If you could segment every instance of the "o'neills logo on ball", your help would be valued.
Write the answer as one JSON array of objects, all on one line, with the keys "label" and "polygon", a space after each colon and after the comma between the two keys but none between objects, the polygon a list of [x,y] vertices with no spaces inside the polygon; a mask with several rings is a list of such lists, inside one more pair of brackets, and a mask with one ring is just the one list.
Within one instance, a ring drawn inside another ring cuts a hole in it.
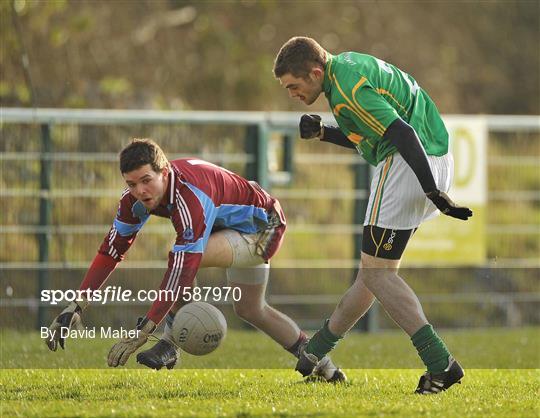
[{"label": "o'neills logo on ball", "polygon": [[392,249],[393,239],[394,239],[396,234],[394,230],[392,230],[391,234],[388,240],[383,246],[384,249],[388,251],[389,251]]},{"label": "o'neills logo on ball", "polygon": [[222,333],[221,332],[217,332],[213,333],[206,333],[203,339],[204,343],[219,343],[222,337]]},{"label": "o'neills logo on ball", "polygon": [[188,339],[187,338],[189,332],[187,328],[182,328],[179,335],[178,340],[180,342],[184,342]]}]

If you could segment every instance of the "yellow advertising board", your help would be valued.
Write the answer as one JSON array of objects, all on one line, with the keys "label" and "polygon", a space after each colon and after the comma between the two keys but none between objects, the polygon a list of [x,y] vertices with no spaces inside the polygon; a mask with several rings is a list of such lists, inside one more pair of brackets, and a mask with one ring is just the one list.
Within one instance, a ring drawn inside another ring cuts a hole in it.
[{"label": "yellow advertising board", "polygon": [[409,243],[403,258],[403,266],[410,265],[454,265],[467,266],[484,264],[486,259],[486,242],[485,238],[487,193],[487,127],[485,119],[481,116],[446,116],[444,120],[450,135],[450,145],[454,158],[454,173],[453,184],[448,195],[458,204],[470,207],[474,216],[467,221],[463,221],[442,215],[421,225]]}]

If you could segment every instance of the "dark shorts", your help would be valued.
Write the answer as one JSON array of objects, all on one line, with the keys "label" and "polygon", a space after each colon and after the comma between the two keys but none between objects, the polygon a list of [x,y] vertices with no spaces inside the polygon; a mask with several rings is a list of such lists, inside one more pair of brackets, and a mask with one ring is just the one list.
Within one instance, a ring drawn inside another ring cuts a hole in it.
[{"label": "dark shorts", "polygon": [[394,260],[400,260],[409,240],[416,230],[417,229],[400,230],[384,228],[371,225],[366,225],[363,230],[362,251],[369,255],[380,258]]}]

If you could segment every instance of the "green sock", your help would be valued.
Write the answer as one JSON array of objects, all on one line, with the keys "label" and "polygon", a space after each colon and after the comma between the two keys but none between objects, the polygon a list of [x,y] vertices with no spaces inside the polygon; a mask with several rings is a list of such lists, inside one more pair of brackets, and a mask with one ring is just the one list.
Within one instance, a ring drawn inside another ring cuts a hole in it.
[{"label": "green sock", "polygon": [[314,354],[320,360],[337,345],[338,341],[344,337],[340,336],[336,336],[329,330],[328,326],[329,320],[327,319],[324,324],[322,328],[318,331],[315,334],[310,340],[307,346],[306,351],[307,353]]},{"label": "green sock", "polygon": [[420,357],[427,368],[427,371],[435,374],[443,372],[449,364],[448,359],[450,354],[445,344],[433,329],[432,325],[428,324],[418,330],[411,338],[413,344],[417,350]]}]

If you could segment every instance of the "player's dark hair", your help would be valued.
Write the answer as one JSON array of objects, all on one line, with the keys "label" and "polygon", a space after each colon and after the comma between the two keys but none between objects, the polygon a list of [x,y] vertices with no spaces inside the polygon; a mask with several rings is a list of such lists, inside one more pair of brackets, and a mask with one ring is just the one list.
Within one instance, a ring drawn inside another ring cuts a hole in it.
[{"label": "player's dark hair", "polygon": [[169,162],[163,151],[156,142],[150,139],[144,139],[134,138],[131,143],[126,146],[120,153],[119,157],[120,161],[120,169],[121,173],[127,173],[137,169],[147,164],[150,164],[154,172],[160,172],[165,167],[169,166]]},{"label": "player's dark hair", "polygon": [[293,37],[282,46],[275,59],[273,71],[276,78],[280,78],[284,75],[289,73],[295,77],[307,78],[312,68],[317,65],[324,67],[326,63],[326,51],[314,39],[306,37]]}]

